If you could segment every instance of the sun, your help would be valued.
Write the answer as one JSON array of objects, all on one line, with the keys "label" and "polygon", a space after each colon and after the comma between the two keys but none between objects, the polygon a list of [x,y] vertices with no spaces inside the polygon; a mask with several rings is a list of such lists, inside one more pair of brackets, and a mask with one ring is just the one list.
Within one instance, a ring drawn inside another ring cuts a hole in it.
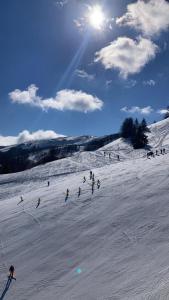
[{"label": "sun", "polygon": [[90,8],[89,17],[89,22],[91,26],[98,30],[101,30],[103,27],[105,21],[105,17],[102,9],[101,6],[97,5],[95,6],[94,6]]}]

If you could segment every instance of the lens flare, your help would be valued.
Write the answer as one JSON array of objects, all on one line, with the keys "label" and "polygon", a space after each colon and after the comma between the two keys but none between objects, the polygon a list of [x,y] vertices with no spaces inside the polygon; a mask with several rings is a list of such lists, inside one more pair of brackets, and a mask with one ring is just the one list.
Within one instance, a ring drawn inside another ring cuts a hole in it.
[{"label": "lens flare", "polygon": [[103,27],[105,21],[105,17],[103,12],[101,6],[97,5],[90,8],[89,18],[89,22],[91,25],[93,27],[98,30],[101,30]]}]

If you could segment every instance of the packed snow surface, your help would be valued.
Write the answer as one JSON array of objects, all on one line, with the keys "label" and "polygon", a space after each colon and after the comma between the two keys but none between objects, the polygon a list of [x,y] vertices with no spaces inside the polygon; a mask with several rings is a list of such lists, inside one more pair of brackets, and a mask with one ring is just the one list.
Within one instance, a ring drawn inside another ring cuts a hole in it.
[{"label": "packed snow surface", "polygon": [[[146,152],[142,150],[134,151],[131,146],[119,139],[95,152],[81,152],[71,157],[54,162],[19,173],[0,176],[0,300],[55,300],[116,300],[120,299],[137,300],[150,300],[169,299],[169,137],[169,120],[165,120],[151,126],[151,132],[148,137],[153,150],[158,150],[162,147],[166,147],[166,154],[160,154],[150,159],[146,159]],[[17,280],[12,282],[5,290],[9,266],[15,265]],[[96,184],[93,195],[89,173],[90,168],[94,173],[96,183],[98,178],[102,184],[99,190]],[[71,191],[65,204],[65,197],[67,188]],[[40,205],[36,210],[38,198],[42,199]],[[81,194],[78,198],[78,190],[81,186]],[[18,205],[21,195],[24,201]],[[116,159],[120,154],[120,162]],[[82,183],[85,175],[86,182]],[[46,183],[50,180],[50,186]]]}]

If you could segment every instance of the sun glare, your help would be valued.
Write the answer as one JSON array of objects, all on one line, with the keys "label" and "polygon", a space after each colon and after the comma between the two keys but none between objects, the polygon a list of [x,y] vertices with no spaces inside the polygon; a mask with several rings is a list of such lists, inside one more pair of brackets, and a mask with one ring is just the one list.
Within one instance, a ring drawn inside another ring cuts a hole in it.
[{"label": "sun glare", "polygon": [[105,19],[105,17],[101,7],[98,5],[94,6],[90,9],[89,17],[89,21],[92,27],[93,26],[95,29],[100,30],[103,28],[103,27]]}]

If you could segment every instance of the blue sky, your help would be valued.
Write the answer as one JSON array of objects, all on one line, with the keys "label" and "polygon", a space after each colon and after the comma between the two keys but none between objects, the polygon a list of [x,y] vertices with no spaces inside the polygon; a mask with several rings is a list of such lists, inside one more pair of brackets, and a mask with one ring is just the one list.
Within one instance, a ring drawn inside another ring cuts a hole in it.
[{"label": "blue sky", "polygon": [[134,1],[120,0],[94,1],[70,0],[31,0],[27,1],[19,0],[0,0],[0,42],[1,46],[0,61],[0,144],[9,144],[13,137],[39,138],[44,136],[54,137],[58,134],[69,135],[102,135],[117,132],[124,118],[129,116],[141,118],[145,117],[149,123],[163,118],[162,112],[169,103],[168,89],[169,69],[169,2],[165,0]]}]

